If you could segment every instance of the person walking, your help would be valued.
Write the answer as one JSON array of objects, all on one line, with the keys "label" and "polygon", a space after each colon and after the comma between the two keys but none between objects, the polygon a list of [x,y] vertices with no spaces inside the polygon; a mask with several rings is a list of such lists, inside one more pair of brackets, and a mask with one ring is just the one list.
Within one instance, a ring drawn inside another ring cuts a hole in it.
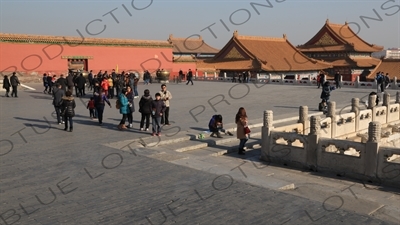
[{"label": "person walking", "polygon": [[11,97],[18,97],[17,92],[17,88],[20,84],[18,77],[16,76],[16,72],[13,72],[13,74],[10,78],[10,83],[12,87]]},{"label": "person walking", "polygon": [[339,73],[340,72],[336,72],[335,77],[334,75],[334,79],[336,84],[336,89],[341,88],[340,80],[341,76]]},{"label": "person walking", "polygon": [[139,78],[138,76],[140,75],[134,75],[133,89],[134,93],[134,98],[138,98],[139,97],[138,90],[138,86]]},{"label": "person walking", "polygon": [[91,69],[88,75],[88,80],[89,84],[88,88],[89,92],[91,90],[93,90],[93,73]]},{"label": "person walking", "polygon": [[45,88],[43,92],[45,95],[48,91],[49,85],[48,84],[47,75],[45,72],[43,75],[42,82],[43,80],[43,85]]},{"label": "person walking", "polygon": [[124,88],[118,97],[120,114],[122,114],[122,118],[118,126],[119,131],[120,130],[127,129],[126,125],[125,124],[128,114],[129,109],[129,103],[128,99],[126,95],[127,95],[127,90],[128,89]]},{"label": "person walking", "polygon": [[98,122],[99,120],[99,125],[102,125],[103,123],[103,116],[105,105],[106,102],[108,104],[111,109],[112,107],[107,97],[102,89],[100,89],[99,93],[95,93],[95,105],[97,114]]},{"label": "person walking", "polygon": [[[73,89],[75,85],[74,77],[70,72],[66,78],[67,85],[68,87],[68,89],[72,94],[73,90]],[[77,90],[76,93],[77,95]]]},{"label": "person walking", "polygon": [[79,96],[82,97],[86,95],[85,93],[85,89],[86,79],[84,78],[82,73],[80,73],[79,77],[76,78],[76,85],[77,85],[76,87],[78,91]]},{"label": "person walking", "polygon": [[133,124],[133,113],[135,112],[134,101],[134,95],[130,87],[127,87],[127,94],[126,94],[129,104],[127,117],[128,121],[128,128],[132,128],[133,127],[132,122]]},{"label": "person walking", "polygon": [[385,78],[385,87],[386,89],[389,88],[389,85],[391,82],[389,75],[389,73],[386,73]]},{"label": "person walking", "polygon": [[49,73],[47,77],[46,77],[48,85],[48,92],[47,92],[48,94],[52,94],[53,86],[54,85],[52,77]]},{"label": "person walking", "polygon": [[178,75],[178,81],[180,84],[183,79],[184,75],[182,70],[180,68]]},{"label": "person walking", "polygon": [[109,85],[107,76],[104,76],[102,82],[101,80],[101,84],[100,85],[105,94],[105,95],[108,99],[108,95]]},{"label": "person walking", "polygon": [[166,107],[165,112],[164,112],[162,117],[161,118],[161,125],[169,126],[170,125],[169,120],[170,102],[171,98],[172,100],[172,95],[167,89],[166,84],[162,84],[161,87],[161,91],[159,92],[161,96],[161,99],[164,103]]},{"label": "person walking", "polygon": [[4,96],[9,97],[10,97],[9,94],[11,85],[7,75],[4,75],[3,82],[3,89],[7,90],[6,91],[6,95]]},{"label": "person walking", "polygon": [[[108,80],[108,96],[106,96],[110,99],[113,99],[114,97],[114,83],[115,85],[114,78],[111,76],[113,75],[109,76],[107,82]],[[115,72],[114,73],[115,75]]]},{"label": "person walking", "polygon": [[65,122],[63,121],[65,120],[61,120],[61,112],[63,100],[61,99],[64,97],[65,93],[63,89],[62,90],[62,85],[58,83],[56,83],[53,92],[53,104],[56,114],[58,124],[60,125]]},{"label": "person walking", "polygon": [[145,85],[149,85],[150,79],[150,72],[149,74],[148,70],[146,70],[143,75],[144,83]]},{"label": "person walking", "polygon": [[245,110],[242,106],[238,111],[235,118],[235,122],[237,126],[237,139],[241,140],[240,141],[238,153],[240,155],[245,155],[245,151],[244,149],[245,145],[248,140],[247,135],[248,135],[247,130],[249,130],[248,127],[248,118]]},{"label": "person walking", "polygon": [[161,95],[160,93],[156,93],[155,96],[156,99],[152,102],[152,132],[153,130],[152,136],[161,136],[161,123],[160,125],[162,115],[164,114],[165,109],[165,105],[163,101],[161,99]]},{"label": "person walking", "polygon": [[58,78],[56,82],[59,84],[61,84],[61,88],[65,91],[63,92],[66,92],[66,87],[68,86],[67,84],[67,80],[65,79],[63,73],[62,75],[61,73],[60,78]]},{"label": "person walking", "polygon": [[187,81],[186,85],[190,84],[189,83],[190,81],[193,86],[193,80],[192,82],[193,74],[191,70],[190,68],[187,74]]},{"label": "person walking", "polygon": [[68,91],[67,91],[65,96],[62,99],[62,109],[63,119],[65,122],[64,132],[65,131],[67,131],[69,124],[69,132],[72,132],[73,130],[73,121],[72,119],[75,115],[75,110],[76,104],[74,99],[72,96],[72,92]]},{"label": "person walking", "polygon": [[[152,102],[153,100],[151,96],[150,97],[150,92],[147,88],[144,92],[144,94],[141,98],[139,102],[139,112],[141,113],[140,130],[143,131],[147,131],[149,130],[150,116],[152,112]],[[146,120],[146,126],[144,129],[144,123]]]}]

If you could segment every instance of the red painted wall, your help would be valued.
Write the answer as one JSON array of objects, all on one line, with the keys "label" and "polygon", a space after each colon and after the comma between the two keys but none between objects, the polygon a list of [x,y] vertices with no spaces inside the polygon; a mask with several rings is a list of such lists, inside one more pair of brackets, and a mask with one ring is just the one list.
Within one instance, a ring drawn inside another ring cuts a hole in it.
[{"label": "red painted wall", "polygon": [[118,64],[119,72],[130,70],[142,72],[144,70],[149,70],[150,73],[160,68],[171,71],[173,68],[173,64],[170,60],[172,53],[172,48],[150,48],[128,47],[106,46],[80,46],[72,47],[68,45],[31,44],[10,43],[1,42],[0,45],[0,72],[8,72],[19,71],[30,74],[34,72],[41,74],[45,72],[64,73],[68,70],[68,60],[60,58],[63,56],[93,56],[93,59],[88,59],[88,69],[92,70],[96,73],[100,70],[111,72]]}]

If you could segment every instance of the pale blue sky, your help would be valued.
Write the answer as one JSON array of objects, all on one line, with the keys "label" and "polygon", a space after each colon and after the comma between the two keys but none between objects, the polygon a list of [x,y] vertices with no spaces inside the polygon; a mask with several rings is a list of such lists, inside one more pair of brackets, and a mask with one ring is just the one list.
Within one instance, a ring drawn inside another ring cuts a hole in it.
[{"label": "pale blue sky", "polygon": [[[352,0],[342,1],[320,0],[309,1],[283,0],[270,0],[272,8],[255,6],[259,12],[259,16],[250,3],[268,4],[267,0],[237,1],[198,1],[194,0],[178,1],[145,0],[107,1],[98,0],[94,1],[86,0],[46,0],[36,1],[0,0],[0,33],[18,33],[69,36],[78,36],[77,29],[86,37],[117,38],[125,38],[151,40],[167,40],[170,33],[185,38],[195,34],[200,34],[207,43],[216,48],[222,48],[232,36],[233,30],[238,30],[239,34],[279,37],[286,33],[292,44],[297,45],[306,43],[323,25],[328,17],[331,23],[343,24],[347,20],[355,32],[359,31],[355,23],[360,27],[359,34],[363,39],[370,43],[382,45],[386,48],[393,47],[400,47],[400,0],[372,0],[356,1]],[[93,22],[87,30],[93,34],[101,31],[106,24],[106,29],[98,35],[91,35],[86,32],[85,28],[88,23],[99,18],[103,22]],[[375,12],[380,16],[382,21],[365,19],[366,25],[359,16],[378,18]],[[116,8],[113,12],[119,23],[114,20],[110,14],[102,16]],[[206,27],[214,24],[211,28],[216,35],[214,37]],[[230,21],[230,16],[234,23],[241,23],[248,20],[241,25],[233,25]],[[125,10],[122,4],[126,6],[132,15],[131,17]],[[223,20],[230,30],[225,29],[220,20]],[[149,7],[142,10],[134,9],[132,3],[137,8]]]}]

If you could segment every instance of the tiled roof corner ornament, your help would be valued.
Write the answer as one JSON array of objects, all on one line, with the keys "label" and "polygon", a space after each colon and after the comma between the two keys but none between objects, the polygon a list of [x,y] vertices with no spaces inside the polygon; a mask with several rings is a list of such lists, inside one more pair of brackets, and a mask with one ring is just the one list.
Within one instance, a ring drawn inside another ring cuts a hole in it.
[{"label": "tiled roof corner ornament", "polygon": [[173,38],[173,34],[170,34],[169,37],[169,39],[172,39]]},{"label": "tiled roof corner ornament", "polygon": [[238,31],[236,29],[233,34],[234,37],[238,37]]},{"label": "tiled roof corner ornament", "polygon": [[283,34],[283,37],[286,41],[287,39],[287,35],[285,34]]},{"label": "tiled roof corner ornament", "polygon": [[199,40],[202,41],[203,41],[202,37],[203,36],[199,35]]},{"label": "tiled roof corner ornament", "polygon": [[326,19],[326,24],[329,24],[329,19]]},{"label": "tiled roof corner ornament", "polygon": [[348,25],[347,19],[345,22],[345,25]]}]

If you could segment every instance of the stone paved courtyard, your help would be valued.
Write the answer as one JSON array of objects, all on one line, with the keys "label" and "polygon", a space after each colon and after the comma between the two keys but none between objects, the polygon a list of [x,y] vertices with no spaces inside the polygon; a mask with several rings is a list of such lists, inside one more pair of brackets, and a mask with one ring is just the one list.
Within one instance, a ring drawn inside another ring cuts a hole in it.
[{"label": "stone paved courtyard", "polygon": [[[111,100],[113,109],[106,107],[104,124],[101,128],[96,121],[90,121],[85,105],[87,98],[77,101],[76,116],[74,120],[74,132],[64,132],[54,118],[51,97],[42,93],[42,85],[30,84],[35,90],[20,91],[19,99],[0,97],[1,121],[0,166],[0,224],[340,224],[400,224],[400,188],[384,187],[338,177],[330,177],[262,162],[258,160],[259,149],[255,149],[242,157],[232,154],[216,156],[192,152],[177,153],[169,148],[118,148],[109,143],[126,142],[150,136],[138,130],[139,113],[134,114],[134,129],[121,132],[116,127],[121,117],[115,106],[115,99]],[[162,140],[172,139],[178,136],[178,131],[191,131],[198,132],[207,128],[208,121],[213,114],[222,114],[227,128],[233,127],[234,116],[240,106],[245,107],[252,123],[260,123],[264,110],[274,110],[274,120],[282,120],[297,116],[299,106],[308,105],[310,113],[316,113],[321,89],[314,87],[303,87],[283,85],[242,84],[203,82],[196,82],[193,86],[171,84],[167,87],[172,93],[170,117],[172,125],[163,130]],[[355,89],[343,88],[332,93],[331,101],[336,101],[338,109],[348,110],[352,97],[365,98],[372,89]],[[139,94],[147,87],[153,94],[160,89],[159,83],[147,86],[139,85]],[[395,91],[388,91],[394,99]],[[139,99],[135,99],[136,108]]]}]

